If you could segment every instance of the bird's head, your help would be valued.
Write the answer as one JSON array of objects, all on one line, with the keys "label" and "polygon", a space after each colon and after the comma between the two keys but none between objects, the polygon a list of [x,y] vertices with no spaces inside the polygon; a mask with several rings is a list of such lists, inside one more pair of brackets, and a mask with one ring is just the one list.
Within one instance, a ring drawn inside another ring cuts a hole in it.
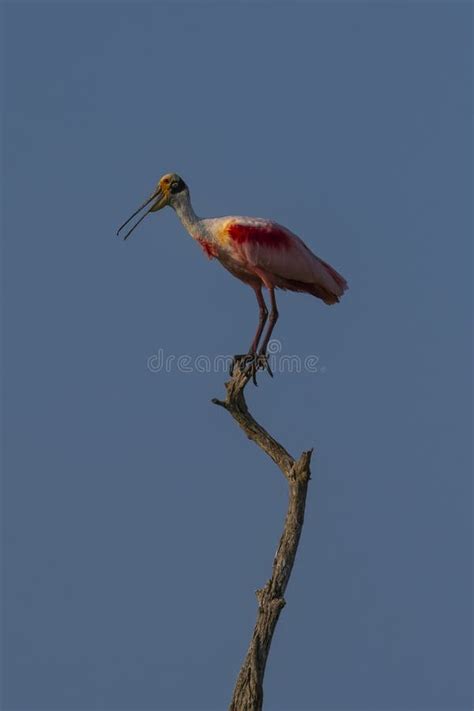
[{"label": "bird's head", "polygon": [[161,177],[151,195],[121,226],[118,230],[116,235],[142,210],[151,203],[151,205],[126,234],[123,239],[126,239],[148,213],[158,211],[167,206],[175,208],[184,200],[189,197],[189,192],[186,184],[178,174],[174,173],[168,173]]},{"label": "bird's head", "polygon": [[183,194],[188,192],[187,186],[181,177],[175,173],[164,174],[158,182],[152,196],[157,198],[150,209],[151,213],[157,211],[168,205],[174,207],[182,198]]}]

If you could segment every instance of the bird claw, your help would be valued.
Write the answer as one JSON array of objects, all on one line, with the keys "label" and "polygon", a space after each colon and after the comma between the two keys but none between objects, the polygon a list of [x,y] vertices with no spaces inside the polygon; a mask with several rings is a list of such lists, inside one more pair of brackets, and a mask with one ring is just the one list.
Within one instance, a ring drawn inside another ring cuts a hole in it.
[{"label": "bird claw", "polygon": [[260,366],[263,370],[267,370],[269,376],[273,378],[273,373],[270,366],[269,360],[267,354],[261,353],[260,353],[258,357],[260,362]]},{"label": "bird claw", "polygon": [[254,385],[257,386],[256,374],[260,370],[267,370],[270,376],[273,377],[272,371],[270,367],[267,355],[262,353],[259,354],[249,353],[247,354],[234,356],[230,369],[230,373],[231,377],[235,368],[238,365],[239,370],[247,375],[251,375]]}]

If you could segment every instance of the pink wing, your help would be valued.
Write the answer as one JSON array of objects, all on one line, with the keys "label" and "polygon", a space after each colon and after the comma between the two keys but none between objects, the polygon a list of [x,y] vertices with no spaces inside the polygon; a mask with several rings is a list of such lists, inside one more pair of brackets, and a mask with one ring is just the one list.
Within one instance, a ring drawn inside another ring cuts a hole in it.
[{"label": "pink wing", "polygon": [[235,257],[251,271],[258,275],[267,287],[277,287],[290,290],[307,292],[322,299],[327,303],[336,303],[348,287],[346,281],[335,269],[312,253],[302,240],[286,228],[274,222],[261,219],[247,218],[240,218],[228,225],[227,230]]}]

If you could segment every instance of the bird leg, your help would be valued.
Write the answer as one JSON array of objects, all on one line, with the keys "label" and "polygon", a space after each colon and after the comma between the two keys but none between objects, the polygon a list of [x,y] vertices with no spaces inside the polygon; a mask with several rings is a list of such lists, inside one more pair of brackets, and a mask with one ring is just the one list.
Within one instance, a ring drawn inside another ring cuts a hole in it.
[{"label": "bird leg", "polygon": [[253,287],[255,292],[259,308],[259,320],[256,333],[249,350],[248,354],[234,356],[230,370],[230,376],[236,364],[239,364],[239,367],[249,368],[251,372],[254,384],[257,385],[256,376],[258,369],[268,367],[266,356],[262,358],[261,354],[257,354],[257,350],[268,315],[268,310],[263,297],[261,286]]},{"label": "bird leg", "polygon": [[[268,291],[270,292],[270,301],[272,308],[270,312],[270,317],[268,320],[268,328],[266,334],[259,352],[259,356],[264,356],[262,357],[267,358],[267,351],[268,345],[276,323],[278,320],[278,311],[276,303],[275,294],[275,289],[269,287]],[[268,365],[268,358],[267,361],[267,368],[271,376],[272,373]]]},{"label": "bird leg", "polygon": [[263,297],[261,286],[255,287],[254,288],[259,307],[259,320],[257,330],[253,341],[250,347],[249,355],[256,354],[259,342],[268,316],[268,310]]},{"label": "bird leg", "polygon": [[[261,347],[257,354],[258,343],[262,334],[267,317],[268,312],[260,289],[256,291],[257,298],[260,308],[260,317],[257,332],[249,353],[245,356],[236,356],[232,365],[232,369],[237,362],[240,367],[249,368],[254,384],[257,385],[256,379],[256,375],[259,369],[267,370],[270,376],[273,377],[267,354],[267,348],[274,328],[279,317],[275,296],[274,289],[270,287],[269,289],[271,304],[271,309],[268,328]],[[264,308],[263,312],[262,304]]]}]

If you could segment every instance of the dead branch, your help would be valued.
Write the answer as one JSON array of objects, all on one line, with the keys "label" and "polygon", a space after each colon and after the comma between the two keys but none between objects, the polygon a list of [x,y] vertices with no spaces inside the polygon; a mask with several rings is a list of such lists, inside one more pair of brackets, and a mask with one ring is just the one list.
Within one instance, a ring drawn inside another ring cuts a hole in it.
[{"label": "dead branch", "polygon": [[287,480],[289,488],[289,502],[283,530],[273,564],[271,577],[263,588],[257,591],[258,609],[257,619],[250,644],[235,685],[229,711],[261,711],[263,704],[263,681],[266,664],[274,631],[281,611],[285,604],[284,594],[292,571],[303,525],[307,490],[310,474],[310,463],[312,450],[305,452],[295,461],[282,445],[273,438],[250,414],[244,396],[244,390],[251,377],[250,373],[241,371],[239,365],[235,365],[230,381],[226,383],[226,397],[224,401],[213,399],[214,403],[224,407],[233,417],[247,436],[255,442],[278,466]]}]

